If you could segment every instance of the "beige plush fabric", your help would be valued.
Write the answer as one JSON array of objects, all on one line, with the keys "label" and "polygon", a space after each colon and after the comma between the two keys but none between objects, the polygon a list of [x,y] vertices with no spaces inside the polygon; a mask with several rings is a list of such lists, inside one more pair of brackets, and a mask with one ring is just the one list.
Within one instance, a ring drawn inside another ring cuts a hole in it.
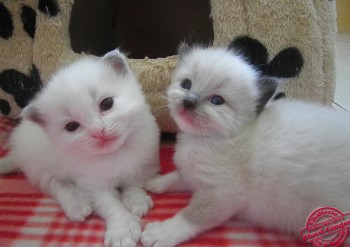
[{"label": "beige plush fabric", "polygon": [[59,68],[68,64],[83,55],[74,53],[70,48],[69,29],[69,24],[71,9],[74,2],[73,0],[63,0],[59,1],[58,0],[59,12],[57,16],[50,16],[49,14],[38,11],[37,13],[36,26],[36,37],[33,49],[33,59],[41,73],[41,77],[44,83],[48,81],[53,72]]},{"label": "beige plush fabric", "polygon": [[138,75],[142,85],[148,101],[152,108],[152,112],[157,119],[157,121],[163,132],[176,132],[176,125],[169,116],[167,108],[166,91],[170,82],[171,74],[176,65],[177,61],[177,56],[171,56],[171,57],[155,59],[148,59],[146,58],[142,60],[136,59],[129,59],[131,67],[135,70]]},{"label": "beige plush fabric", "polygon": [[[211,0],[214,35],[214,46],[225,46],[236,37],[246,35],[258,40],[267,47],[269,59],[273,58],[278,52],[288,47],[295,47],[299,49],[304,59],[304,65],[301,72],[297,78],[284,79],[281,88],[289,96],[330,104],[334,96],[335,84],[335,70],[334,66],[336,22],[335,1],[317,0],[288,0],[284,1],[276,0],[258,0],[254,1],[238,0]],[[56,69],[83,55],[74,53],[70,47],[69,28],[70,14],[74,0],[57,0],[60,11],[57,16],[52,17],[42,12],[37,12],[35,41],[31,40],[20,33],[11,42],[0,40],[0,52],[8,57],[8,61],[0,60],[0,70],[9,67],[14,67],[27,73],[31,65],[31,58],[40,71],[42,80],[45,84]],[[164,95],[170,81],[170,75],[176,64],[176,56],[166,58],[130,60],[131,67],[135,70],[139,77],[145,93],[160,126],[163,132],[176,132],[176,127],[168,114]],[[7,1],[15,13],[19,7],[16,1]],[[0,97],[8,99],[12,106],[16,105],[5,92],[0,92]],[[15,107],[10,116],[15,117],[20,108]],[[16,20],[15,25],[21,25]],[[37,2],[32,0],[27,2]],[[21,50],[20,54],[17,50]]]},{"label": "beige plush fabric", "polygon": [[[12,31],[8,38],[0,37],[0,72],[3,76],[8,70],[15,70],[25,75],[29,76],[32,68],[33,54],[33,38],[28,35],[23,29],[22,14],[23,10],[23,6],[27,6],[36,9],[36,1],[30,0],[15,1],[9,0],[7,1],[0,1],[3,7],[7,9],[12,19]],[[8,84],[7,78],[1,78],[0,100],[4,100],[10,103],[11,107],[10,117],[16,117],[20,113],[22,108],[19,107],[12,95],[3,90],[4,84]],[[2,23],[0,28],[4,28],[3,23]]]},{"label": "beige plush fabric", "polygon": [[300,74],[297,78],[283,80],[283,84],[281,89],[285,91],[288,96],[292,96],[303,99],[319,102],[330,105],[334,97],[335,87],[335,50],[336,18],[335,1],[315,0],[287,0],[283,1],[275,0],[259,0],[255,1],[237,0],[211,0],[215,45],[225,45],[231,41],[233,36],[248,35],[253,38],[257,39],[266,46],[269,52],[270,59],[283,49],[291,46],[296,47],[300,50],[304,58],[304,66]]}]

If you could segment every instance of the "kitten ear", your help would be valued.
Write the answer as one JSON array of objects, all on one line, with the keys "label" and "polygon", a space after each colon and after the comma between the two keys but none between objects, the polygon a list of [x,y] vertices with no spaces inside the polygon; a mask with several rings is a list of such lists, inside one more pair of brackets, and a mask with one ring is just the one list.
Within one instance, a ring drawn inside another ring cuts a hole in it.
[{"label": "kitten ear", "polygon": [[35,103],[32,103],[28,105],[22,110],[21,115],[22,118],[29,120],[39,125],[43,126],[45,125],[45,121],[43,116],[40,114],[35,105]]},{"label": "kitten ear", "polygon": [[256,113],[259,114],[260,114],[269,100],[274,94],[277,88],[277,82],[275,79],[271,78],[265,78],[263,77],[259,79],[258,80],[256,84],[259,92],[259,96],[257,100],[256,101],[257,104],[256,109]]},{"label": "kitten ear", "polygon": [[105,61],[111,65],[118,74],[128,74],[130,70],[130,69],[125,56],[117,49],[114,50],[107,53],[103,56],[102,60]]},{"label": "kitten ear", "polygon": [[191,50],[191,48],[188,44],[183,42],[183,44],[182,42],[178,48],[178,52],[180,59],[181,59],[186,56],[188,55]]}]

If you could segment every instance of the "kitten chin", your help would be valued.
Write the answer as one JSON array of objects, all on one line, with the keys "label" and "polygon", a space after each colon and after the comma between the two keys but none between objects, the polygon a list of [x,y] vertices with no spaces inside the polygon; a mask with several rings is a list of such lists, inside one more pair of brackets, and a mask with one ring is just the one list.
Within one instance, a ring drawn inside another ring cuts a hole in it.
[{"label": "kitten chin", "polygon": [[[155,175],[159,169],[159,129],[142,92],[140,85],[125,58],[117,49],[100,58],[85,57],[62,69],[56,73],[41,93],[23,110],[21,123],[14,131],[11,137],[11,157],[32,183],[39,186],[41,190],[55,198],[70,219],[78,221],[82,221],[94,211],[106,221],[105,245],[119,246],[120,241],[136,245],[141,233],[140,217],[146,214],[152,206],[152,201],[142,188],[146,180]],[[117,187],[122,189],[117,192]]]}]

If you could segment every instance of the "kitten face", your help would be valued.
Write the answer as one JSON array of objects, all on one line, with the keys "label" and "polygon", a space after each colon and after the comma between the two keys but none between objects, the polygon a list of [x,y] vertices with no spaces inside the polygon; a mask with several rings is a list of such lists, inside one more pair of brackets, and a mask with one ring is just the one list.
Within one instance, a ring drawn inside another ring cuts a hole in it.
[{"label": "kitten face", "polygon": [[119,149],[142,123],[141,117],[146,105],[138,83],[130,71],[123,57],[119,57],[115,60],[108,57],[100,60],[89,58],[82,59],[57,73],[42,93],[24,112],[24,116],[32,120],[42,126],[53,143],[66,152],[71,155],[88,157],[101,154],[112,153]]},{"label": "kitten face", "polygon": [[179,66],[174,73],[171,85],[168,90],[169,105],[170,113],[180,129],[185,132],[195,135],[204,136],[221,136],[228,137],[236,134],[242,126],[254,118],[256,115],[257,100],[259,96],[259,91],[256,83],[259,77],[258,73],[240,57],[227,50],[210,48],[206,49],[198,48],[194,48],[186,54],[182,56]]}]

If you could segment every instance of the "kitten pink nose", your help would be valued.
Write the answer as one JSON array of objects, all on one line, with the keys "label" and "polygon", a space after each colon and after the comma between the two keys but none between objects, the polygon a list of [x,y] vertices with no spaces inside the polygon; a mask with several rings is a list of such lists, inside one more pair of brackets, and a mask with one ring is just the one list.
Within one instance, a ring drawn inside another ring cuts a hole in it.
[{"label": "kitten pink nose", "polygon": [[102,144],[104,144],[106,142],[111,142],[117,140],[117,136],[112,134],[105,133],[105,129],[104,128],[102,129],[96,129],[91,131],[90,133],[93,138],[97,140]]},{"label": "kitten pink nose", "polygon": [[91,136],[97,139],[104,139],[105,133],[105,128],[98,128],[90,130],[90,132]]}]

